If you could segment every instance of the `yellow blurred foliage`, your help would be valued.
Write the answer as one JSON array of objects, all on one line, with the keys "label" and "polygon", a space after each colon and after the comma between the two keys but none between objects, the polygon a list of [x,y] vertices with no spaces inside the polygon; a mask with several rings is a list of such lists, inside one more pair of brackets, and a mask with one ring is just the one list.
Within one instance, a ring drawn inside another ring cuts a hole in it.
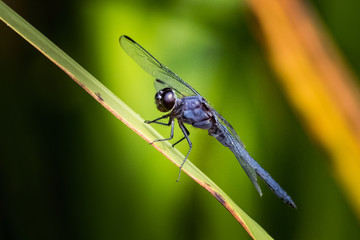
[{"label": "yellow blurred foliage", "polygon": [[355,79],[346,67],[341,57],[315,15],[308,6],[297,0],[250,0],[249,4],[256,17],[262,32],[263,41],[267,48],[274,68],[279,75],[279,79],[288,97],[297,111],[298,111],[310,133],[318,140],[331,157],[336,177],[341,183],[360,219],[360,108],[358,87],[355,83]]}]

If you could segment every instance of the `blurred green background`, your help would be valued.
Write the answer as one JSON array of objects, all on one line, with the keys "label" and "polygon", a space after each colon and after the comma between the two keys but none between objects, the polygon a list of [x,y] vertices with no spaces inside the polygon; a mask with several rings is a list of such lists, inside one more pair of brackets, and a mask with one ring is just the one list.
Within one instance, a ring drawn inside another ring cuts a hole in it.
[{"label": "blurred green background", "polygon": [[[234,126],[250,153],[290,195],[298,206],[297,210],[288,208],[262,183],[264,195],[260,197],[231,152],[202,130],[190,129],[194,148],[189,158],[211,178],[244,210],[275,239],[360,239],[359,222],[339,185],[334,179],[328,157],[305,131],[297,115],[287,101],[268,63],[254,19],[246,5],[236,0],[200,1],[119,1],[102,0],[61,1],[51,2],[42,0],[5,2],[102,82],[145,119],[154,119],[160,115],[154,104],[153,79],[142,70],[124,53],[118,42],[119,35],[126,34],[133,38],[158,59],[195,88]],[[57,67],[4,24],[0,24],[1,119],[0,170],[0,212],[1,220],[0,239],[250,239],[240,224],[206,191],[183,173],[180,183],[176,183],[178,168],[107,111]],[[354,72],[359,76],[360,66],[360,33],[357,29],[359,2],[347,0],[342,2],[320,0],[311,2],[346,58]],[[166,137],[169,133],[169,128],[158,126],[158,130]],[[189,147],[184,143],[177,147],[185,153]]]}]

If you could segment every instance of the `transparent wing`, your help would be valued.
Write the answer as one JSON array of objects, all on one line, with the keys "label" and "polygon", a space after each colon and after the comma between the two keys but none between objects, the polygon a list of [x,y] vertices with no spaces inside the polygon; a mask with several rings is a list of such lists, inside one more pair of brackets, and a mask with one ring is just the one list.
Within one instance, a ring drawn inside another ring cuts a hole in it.
[{"label": "transparent wing", "polygon": [[128,36],[122,35],[119,40],[120,44],[126,53],[144,70],[151,75],[157,79],[155,83],[156,88],[162,84],[163,85],[174,89],[176,93],[182,96],[189,96],[198,95],[200,94],[178,76],[163,65],[141,46]]},{"label": "transparent wing", "polygon": [[225,126],[234,138],[238,141],[241,146],[245,148],[245,146],[244,144],[232,126],[228,121],[213,108],[207,103],[207,107],[212,110],[210,111],[213,112],[216,117],[216,120],[221,124]]},{"label": "transparent wing", "polygon": [[[229,136],[224,139],[217,139],[225,145],[236,146],[237,144],[233,141],[235,140],[239,145],[245,149],[245,146],[240,138],[230,123],[213,108],[207,103],[206,104],[209,109],[214,115],[219,129],[223,131],[225,134],[229,135],[231,134],[233,138]],[[251,161],[251,160],[255,161],[251,158],[250,159],[246,158],[242,158],[239,154],[235,154],[239,162],[242,167],[252,182],[259,193],[261,195],[263,194],[262,193],[257,181],[257,175]],[[234,153],[236,153],[235,152],[231,146],[230,148]],[[224,142],[221,141],[226,141]]]},{"label": "transparent wing", "polygon": [[278,197],[284,202],[294,208],[296,208],[295,204],[290,197],[270,175],[252,158],[243,146],[243,145],[236,133],[229,123],[219,114],[213,109],[210,109],[215,112],[215,116],[217,128],[212,132],[209,131],[209,134],[213,136],[220,142],[225,146],[229,147],[236,157],[242,167],[261,196],[262,192],[259,185],[257,180],[257,176],[260,176],[277,197]]},{"label": "transparent wing", "polygon": [[234,133],[231,133],[230,130],[231,128],[227,126],[220,121],[219,116],[221,117],[221,115],[215,115],[216,123],[216,128],[212,129],[212,131],[209,130],[209,134],[217,139],[221,143],[225,146],[230,148],[230,149],[234,154],[242,167],[261,196],[262,194],[260,187],[257,180],[257,174],[256,170],[259,166],[256,161],[252,159],[245,149],[241,144],[241,142],[234,136],[237,136],[233,129]]},{"label": "transparent wing", "polygon": [[[185,95],[184,92],[181,92],[176,89],[170,85],[163,81],[159,79],[155,79],[154,84],[154,86],[157,92],[162,89],[170,87],[170,88],[174,90],[176,94],[179,99],[187,96],[192,96],[190,95]],[[193,93],[192,95],[194,95]]]}]

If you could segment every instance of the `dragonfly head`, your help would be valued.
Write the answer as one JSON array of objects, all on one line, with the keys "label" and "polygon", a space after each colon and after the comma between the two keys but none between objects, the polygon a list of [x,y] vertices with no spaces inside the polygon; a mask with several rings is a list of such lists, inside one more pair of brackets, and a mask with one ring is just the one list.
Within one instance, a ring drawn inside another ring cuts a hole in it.
[{"label": "dragonfly head", "polygon": [[165,88],[163,89],[158,91],[155,96],[155,102],[158,110],[162,112],[167,112],[171,110],[174,106],[176,101],[176,96],[174,92],[171,88]]}]

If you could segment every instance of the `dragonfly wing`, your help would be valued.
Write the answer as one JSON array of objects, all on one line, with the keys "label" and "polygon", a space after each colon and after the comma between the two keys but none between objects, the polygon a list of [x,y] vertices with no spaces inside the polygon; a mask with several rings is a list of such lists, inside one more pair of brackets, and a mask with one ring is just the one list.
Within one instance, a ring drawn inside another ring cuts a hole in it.
[{"label": "dragonfly wing", "polygon": [[209,134],[217,139],[221,143],[232,151],[236,157],[241,166],[244,170],[261,196],[262,193],[259,185],[257,179],[257,174],[256,170],[257,170],[259,166],[257,162],[253,159],[251,157],[245,149],[230,131],[228,127],[220,122],[217,115],[215,116],[216,124],[215,128],[209,130]]},{"label": "dragonfly wing", "polygon": [[175,92],[175,93],[179,99],[190,95],[184,95],[184,93],[179,91],[171,86],[165,82],[159,79],[155,79],[154,84],[155,88],[157,92],[165,88],[170,88],[174,90]]},{"label": "dragonfly wing", "polygon": [[234,154],[242,167],[261,196],[262,192],[258,183],[257,176],[264,180],[267,185],[274,193],[274,194],[284,202],[294,208],[296,208],[295,204],[290,197],[280,186],[270,175],[270,174],[263,169],[249,154],[244,147],[242,147],[238,141],[229,131],[227,127],[219,122],[217,122],[217,127],[214,131],[208,132],[213,136],[225,146],[230,148],[230,149]]},{"label": "dragonfly wing", "polygon": [[170,87],[183,96],[188,96],[199,95],[199,93],[177,75],[170,70],[156,59],[148,52],[142,47],[132,39],[128,36],[122,35],[119,40],[120,44],[124,50],[141,68],[154,77],[159,80],[167,86]]},{"label": "dragonfly wing", "polygon": [[208,104],[207,103],[207,107],[211,109],[211,111],[215,114],[216,118],[216,119],[220,124],[224,125],[234,138],[238,141],[241,146],[245,148],[245,146],[244,144],[232,126],[228,121],[213,108]]},{"label": "dragonfly wing", "polygon": [[260,195],[261,196],[262,196],[262,192],[257,180],[257,174],[255,169],[241,156],[236,155],[236,157],[242,167],[247,175],[250,179],[253,184]]}]

